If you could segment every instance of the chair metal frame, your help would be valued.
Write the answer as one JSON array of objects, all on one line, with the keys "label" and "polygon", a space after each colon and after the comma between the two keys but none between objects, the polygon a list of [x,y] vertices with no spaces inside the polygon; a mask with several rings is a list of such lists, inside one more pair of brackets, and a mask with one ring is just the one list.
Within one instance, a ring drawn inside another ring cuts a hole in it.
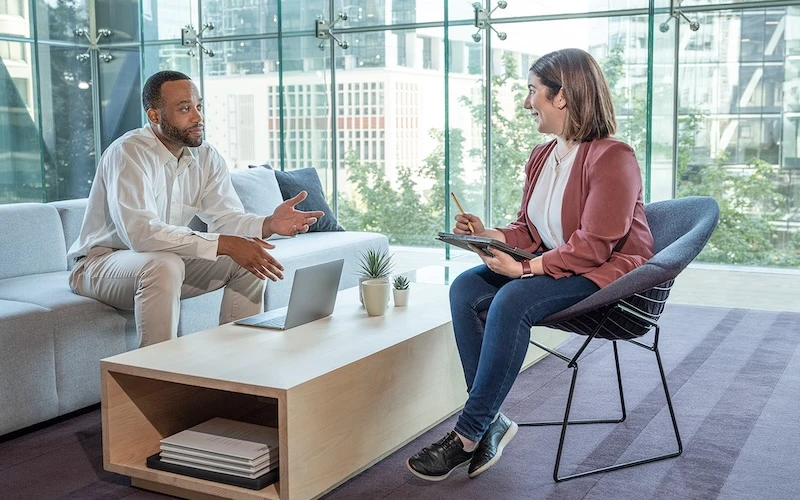
[{"label": "chair metal frame", "polygon": [[[572,377],[563,420],[558,421],[524,422],[517,425],[522,426],[541,426],[558,425],[562,426],[553,474],[554,482],[561,482],[589,475],[616,470],[680,456],[683,450],[677,422],[658,346],[660,329],[656,321],[633,309],[623,302],[617,302],[606,311],[601,320],[574,355],[570,357],[531,339],[530,343],[566,362],[568,367],[573,369]],[[598,468],[583,472],[579,472],[559,477],[559,472],[566,433],[567,425],[622,423],[627,418],[617,343],[617,339],[605,339],[612,341],[616,368],[621,410],[621,418],[615,419],[568,420],[570,413],[578,371],[578,359],[592,340],[598,337],[605,323],[615,311],[644,324],[655,330],[653,343],[649,345],[633,339],[620,339],[653,352],[656,358],[677,444],[677,451],[645,458]]]}]

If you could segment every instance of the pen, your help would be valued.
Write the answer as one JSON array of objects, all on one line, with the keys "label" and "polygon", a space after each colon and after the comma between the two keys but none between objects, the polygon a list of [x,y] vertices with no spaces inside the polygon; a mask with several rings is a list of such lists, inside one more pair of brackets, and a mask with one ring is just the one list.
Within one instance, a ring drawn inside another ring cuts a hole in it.
[{"label": "pen", "polygon": [[[451,195],[455,203],[462,215],[466,215],[464,210],[461,205],[454,192],[451,192]],[[474,229],[470,221],[466,221],[469,229],[471,233],[474,233]]]}]

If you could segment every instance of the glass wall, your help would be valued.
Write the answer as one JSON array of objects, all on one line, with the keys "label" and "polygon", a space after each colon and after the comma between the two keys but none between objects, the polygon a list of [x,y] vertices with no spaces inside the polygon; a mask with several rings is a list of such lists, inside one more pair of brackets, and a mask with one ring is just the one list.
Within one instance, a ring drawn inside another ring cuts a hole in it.
[{"label": "glass wall", "polygon": [[[586,0],[560,3],[512,0],[502,9],[495,0],[481,2],[492,21],[491,29],[475,27],[476,11],[470,0],[127,0],[0,0],[0,203],[46,201],[87,196],[99,153],[121,134],[144,123],[139,96],[143,79],[159,69],[175,69],[193,76],[205,98],[207,140],[215,145],[232,169],[267,164],[286,170],[313,167],[319,172],[326,195],[345,229],[381,231],[395,244],[436,247],[432,234],[450,228],[453,210],[448,192],[456,192],[466,209],[479,214],[493,226],[513,220],[519,207],[523,168],[532,147],[543,140],[523,106],[528,68],[539,56],[564,46],[584,48],[600,61],[612,89],[618,120],[618,137],[632,145],[641,164],[647,201],[697,194],[713,195],[722,206],[722,222],[700,260],[729,264],[798,267],[800,259],[800,6],[787,2],[682,2],[687,20],[670,9],[670,0]],[[199,33],[199,45],[180,31],[189,24]],[[316,33],[318,19],[331,29],[332,36]]]}]

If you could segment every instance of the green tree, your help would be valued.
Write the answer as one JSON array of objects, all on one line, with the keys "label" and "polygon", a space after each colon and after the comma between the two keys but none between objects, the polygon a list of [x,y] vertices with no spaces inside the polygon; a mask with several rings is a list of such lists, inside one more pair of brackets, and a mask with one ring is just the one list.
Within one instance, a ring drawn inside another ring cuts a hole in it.
[{"label": "green tree", "polygon": [[398,171],[398,185],[396,190],[386,176],[385,169],[374,163],[361,163],[354,151],[349,150],[345,158],[345,166],[348,179],[354,188],[350,195],[342,197],[339,210],[340,224],[347,229],[355,229],[378,232],[387,235],[391,244],[430,245],[434,243],[433,236],[439,226],[441,218],[437,219],[429,211],[429,207],[420,198],[416,191],[415,174],[403,166]]},{"label": "green tree", "polygon": [[[503,64],[503,73],[491,77],[491,100],[490,104],[492,135],[492,160],[491,164],[492,184],[492,215],[491,222],[493,226],[502,226],[516,219],[521,203],[521,192],[524,181],[524,169],[534,146],[547,139],[538,132],[529,111],[523,108],[523,103],[528,93],[527,82],[519,78],[519,70],[516,61],[510,53],[504,53],[502,60]],[[474,102],[466,95],[459,99],[462,104],[469,106],[474,124],[485,125],[486,109],[484,102]],[[504,110],[501,103],[508,101],[500,96],[510,96],[513,100],[513,110],[510,114]],[[482,148],[473,148],[468,152],[471,157],[483,159],[484,155]],[[486,131],[484,126],[482,136],[485,144]]]}]

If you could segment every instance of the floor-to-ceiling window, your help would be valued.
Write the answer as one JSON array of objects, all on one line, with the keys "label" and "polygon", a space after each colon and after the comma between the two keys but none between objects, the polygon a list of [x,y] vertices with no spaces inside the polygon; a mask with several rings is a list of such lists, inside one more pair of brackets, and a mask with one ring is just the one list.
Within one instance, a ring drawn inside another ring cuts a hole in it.
[{"label": "floor-to-ceiling window", "polygon": [[381,231],[395,244],[436,247],[435,231],[448,229],[454,208],[447,194],[456,191],[465,207],[497,226],[514,218],[518,208],[523,166],[532,147],[542,139],[522,106],[528,69],[538,56],[561,47],[581,47],[597,57],[612,87],[619,124],[618,136],[633,146],[640,162],[648,201],[695,194],[713,195],[723,207],[721,224],[701,259],[710,262],[790,268],[800,265],[800,131],[800,1],[723,2],[654,0],[506,1],[335,0],[0,0],[0,202],[46,201],[87,196],[99,153],[122,133],[144,123],[139,96],[143,79],[159,69],[176,69],[193,76],[205,97],[207,136],[233,169],[268,163],[279,169],[317,168],[332,206],[346,229]]}]

